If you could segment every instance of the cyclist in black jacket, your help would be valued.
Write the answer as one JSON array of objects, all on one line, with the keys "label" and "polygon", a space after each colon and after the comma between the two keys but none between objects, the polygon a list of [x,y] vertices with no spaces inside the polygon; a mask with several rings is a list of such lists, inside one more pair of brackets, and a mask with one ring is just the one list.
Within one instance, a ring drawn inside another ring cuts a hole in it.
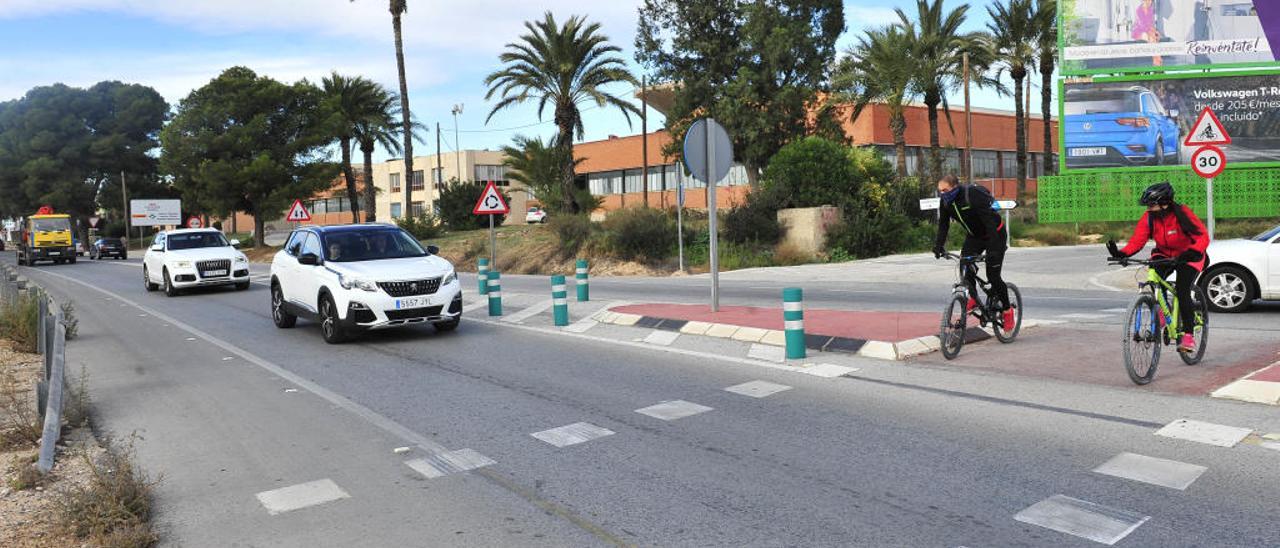
[{"label": "cyclist in black jacket", "polygon": [[[1008,288],[1001,275],[1003,259],[1007,248],[1007,228],[996,210],[994,197],[983,187],[975,185],[960,185],[955,175],[945,175],[937,184],[941,211],[934,250],[935,258],[942,258],[946,253],[945,245],[952,219],[957,220],[966,231],[961,256],[974,256],[986,251],[986,274],[998,303],[993,303],[997,310],[1004,310],[1004,325],[1012,325],[1016,319],[1014,310],[1008,306]],[[974,278],[970,277],[967,281],[972,296],[976,290]],[[969,308],[976,304],[971,297]]]}]

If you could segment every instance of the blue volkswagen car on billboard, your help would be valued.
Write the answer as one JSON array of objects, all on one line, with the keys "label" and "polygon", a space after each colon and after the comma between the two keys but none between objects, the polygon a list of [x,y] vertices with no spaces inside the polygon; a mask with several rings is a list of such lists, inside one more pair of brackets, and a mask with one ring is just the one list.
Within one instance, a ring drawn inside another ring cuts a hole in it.
[{"label": "blue volkswagen car on billboard", "polygon": [[1067,168],[1147,166],[1179,163],[1179,148],[1182,140],[1177,119],[1179,111],[1168,112],[1154,92],[1142,86],[1090,86],[1067,90],[1064,104],[1065,120],[1064,150]]}]

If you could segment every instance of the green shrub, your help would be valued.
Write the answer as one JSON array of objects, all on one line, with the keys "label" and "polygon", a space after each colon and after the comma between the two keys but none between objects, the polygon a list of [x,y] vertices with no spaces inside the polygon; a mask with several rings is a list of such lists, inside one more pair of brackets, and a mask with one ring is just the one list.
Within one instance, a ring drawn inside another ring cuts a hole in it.
[{"label": "green shrub", "polygon": [[15,302],[0,304],[0,338],[7,339],[14,343],[15,349],[29,353],[37,353],[38,339],[38,330],[39,302],[37,297],[27,294],[22,294]]},{"label": "green shrub", "polygon": [[419,240],[428,240],[440,237],[445,232],[436,216],[425,212],[417,217],[403,217],[396,220],[396,224],[415,238]]},{"label": "green shrub", "polygon": [[779,207],[815,207],[825,205],[843,205],[857,190],[862,181],[866,180],[866,170],[860,170],[849,148],[839,143],[818,137],[808,137],[785,145],[771,158],[762,178],[762,190],[780,198]]},{"label": "green shrub", "polygon": [[557,237],[559,249],[562,256],[567,258],[576,256],[583,246],[589,242],[594,231],[595,226],[587,215],[563,215],[551,217],[548,223]]},{"label": "green shrub", "polygon": [[655,261],[664,259],[672,254],[677,244],[677,230],[674,222],[665,212],[647,208],[626,208],[612,213],[602,224],[604,232],[604,242],[610,254],[624,260],[646,260]]},{"label": "green shrub", "polygon": [[723,236],[726,241],[740,244],[750,242],[774,245],[783,237],[783,228],[777,219],[777,208],[770,195],[763,190],[749,194],[745,204],[727,210],[721,218]]},{"label": "green shrub", "polygon": [[[460,182],[453,178],[441,192],[437,204],[440,210],[439,217],[448,228],[456,231],[489,228],[489,220],[487,215],[478,215],[471,213],[487,185],[482,181]],[[496,215],[494,219],[494,226],[500,226],[505,219],[505,215]],[[511,199],[507,193],[503,192],[503,197],[509,205]]]}]

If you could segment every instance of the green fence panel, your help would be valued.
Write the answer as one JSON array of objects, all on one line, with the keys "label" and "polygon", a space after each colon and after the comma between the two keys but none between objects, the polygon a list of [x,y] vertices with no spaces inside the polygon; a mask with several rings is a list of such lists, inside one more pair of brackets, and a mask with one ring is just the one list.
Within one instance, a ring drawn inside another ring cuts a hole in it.
[{"label": "green fence panel", "polygon": [[[1078,173],[1041,177],[1038,182],[1038,217],[1040,223],[1058,223],[1123,221],[1136,219],[1142,209],[1137,202],[1143,190],[1149,185],[1166,180],[1173,184],[1179,202],[1189,205],[1202,218],[1206,213],[1206,185],[1203,179],[1190,172],[1165,172]],[[1215,214],[1218,219],[1280,217],[1280,169],[1228,170],[1215,179]]]}]

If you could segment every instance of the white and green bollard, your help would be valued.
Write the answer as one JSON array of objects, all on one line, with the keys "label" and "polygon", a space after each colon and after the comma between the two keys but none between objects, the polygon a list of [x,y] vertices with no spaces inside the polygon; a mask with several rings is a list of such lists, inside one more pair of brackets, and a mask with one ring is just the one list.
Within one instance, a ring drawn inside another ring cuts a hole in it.
[{"label": "white and green bollard", "polygon": [[578,302],[589,302],[589,297],[588,266],[588,261],[584,259],[577,259],[576,264],[575,276],[577,299]]},{"label": "white and green bollard", "polygon": [[479,258],[478,263],[477,275],[478,281],[478,291],[480,295],[486,295],[488,291],[488,287],[487,282],[490,269],[488,258]]},{"label": "white and green bollard", "polygon": [[496,271],[489,271],[487,277],[487,285],[488,307],[489,316],[494,317],[502,315],[502,309],[500,273]]},{"label": "white and green bollard", "polygon": [[566,279],[564,275],[553,275],[551,278],[552,292],[554,325],[559,327],[569,326],[569,320]]},{"label": "white and green bollard", "polygon": [[802,288],[785,288],[783,292],[783,307],[785,342],[786,343],[785,352],[787,359],[802,359],[806,358],[805,336],[803,322]]}]

